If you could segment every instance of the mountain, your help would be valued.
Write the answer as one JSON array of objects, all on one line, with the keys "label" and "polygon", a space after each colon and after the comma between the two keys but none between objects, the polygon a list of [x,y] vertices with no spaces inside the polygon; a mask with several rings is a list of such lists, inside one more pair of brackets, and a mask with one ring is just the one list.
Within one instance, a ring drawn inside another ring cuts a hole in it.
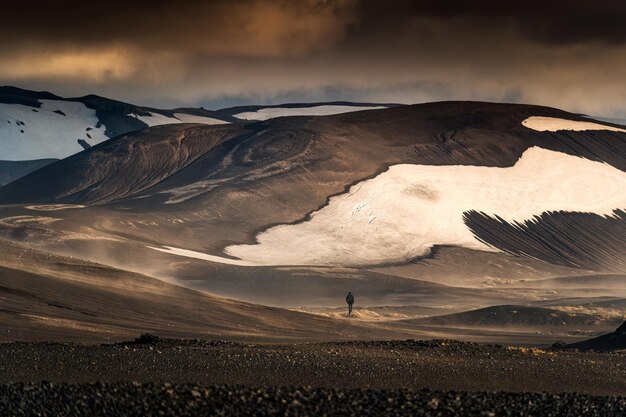
[{"label": "mountain", "polygon": [[116,136],[154,126],[168,124],[195,123],[208,125],[245,122],[249,120],[263,120],[281,116],[315,114],[333,114],[368,109],[386,108],[394,105],[390,104],[380,105],[369,103],[336,102],[320,103],[295,103],[270,106],[242,106],[212,111],[201,108],[158,109],[131,104],[94,95],[74,98],[64,98],[48,92],[38,92],[5,86],[0,88],[0,142],[2,149],[0,156],[0,186],[43,166],[42,160],[62,159]]},{"label": "mountain", "polygon": [[536,280],[525,282],[523,284],[533,287],[556,288],[576,288],[580,289],[598,287],[608,287],[616,289],[626,289],[626,275],[622,274],[604,274],[600,275],[565,276],[562,277]]},{"label": "mountain", "polygon": [[228,122],[214,116],[214,112],[202,109],[182,109],[164,110],[138,106],[94,95],[75,98],[63,98],[47,92],[35,92],[12,87],[0,87],[0,138],[2,142],[2,160],[16,161],[67,157],[117,135],[156,125],[175,123],[223,124]]},{"label": "mountain", "polygon": [[38,160],[16,161],[4,161],[0,160],[0,186],[10,183],[16,179],[56,161],[56,159],[40,159]]},{"label": "mountain", "polygon": [[[625,275],[626,267],[626,194],[626,128],[542,106],[465,102],[440,102],[320,116],[294,116],[216,125],[178,124],[151,127],[118,136],[38,170],[0,188],[0,237],[43,251],[70,256],[161,279],[221,297],[287,308],[331,308],[343,305],[346,291],[354,293],[357,306],[411,306],[449,312],[473,310],[498,305],[527,305],[538,300],[579,299],[581,305],[601,297],[626,298],[626,288],[613,279],[596,278]],[[580,313],[618,314],[608,307],[581,307]]]},{"label": "mountain", "polygon": [[566,345],[565,348],[573,349],[577,349],[585,351],[589,350],[600,351],[607,351],[626,350],[626,321],[622,325],[617,328],[614,332],[591,339]]},{"label": "mountain", "polygon": [[[123,135],[39,170],[0,189],[1,204],[55,204],[104,205],[115,212],[138,213],[160,225],[157,240],[152,229],[139,226],[133,234],[152,237],[156,245],[194,250],[204,254],[182,253],[212,261],[246,266],[305,265],[362,267],[400,263],[427,255],[435,246],[448,245],[483,251],[496,251],[543,260],[556,265],[600,271],[626,271],[626,193],[626,130],[621,127],[597,123],[576,115],[545,107],[466,102],[450,102],[389,108],[329,116],[288,117],[250,123],[215,126],[181,125],[159,126]],[[166,225],[159,218],[175,215],[188,218],[181,224]],[[187,230],[181,240],[180,228]]]},{"label": "mountain", "polygon": [[597,325],[599,319],[591,314],[572,313],[546,308],[515,305],[501,305],[458,313],[410,320],[414,323],[447,326],[488,326],[496,327],[519,326],[533,327],[548,326],[586,326]]},{"label": "mountain", "polygon": [[289,115],[324,114],[334,114],[367,109],[385,108],[393,105],[379,105],[368,103],[335,102],[327,103],[296,103],[271,106],[244,106],[213,111],[202,108],[189,108],[161,109],[139,106],[95,95],[72,98],[64,98],[48,92],[37,92],[6,86],[0,88],[0,138],[2,138],[2,160],[17,161],[54,158],[59,159],[69,156],[115,136],[157,125],[185,123],[194,123],[211,125],[254,120],[260,120]]}]

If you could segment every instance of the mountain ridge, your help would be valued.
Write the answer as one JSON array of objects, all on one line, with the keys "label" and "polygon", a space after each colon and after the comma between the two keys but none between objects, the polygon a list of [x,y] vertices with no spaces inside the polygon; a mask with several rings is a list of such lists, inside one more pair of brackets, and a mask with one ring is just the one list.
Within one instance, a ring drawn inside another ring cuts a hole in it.
[{"label": "mountain ridge", "polygon": [[[514,167],[525,152],[563,160],[568,167],[581,163],[618,185],[626,168],[626,133],[602,129],[610,125],[590,123],[588,118],[548,107],[477,102],[441,102],[323,116],[282,117],[261,121],[215,126],[187,124],[157,126],[117,137],[26,176],[0,188],[0,204],[56,204],[93,205],[122,218],[133,212],[158,225],[161,236],[157,242],[147,226],[137,226],[132,234],[150,241],[152,247],[170,247],[196,251],[202,257],[225,254],[211,260],[224,263],[236,247],[247,246],[236,259],[264,249],[259,239],[274,230],[301,231],[303,225],[347,195],[386,176],[391,166],[417,167],[423,172],[444,172],[464,166],[491,176],[509,172],[492,169]],[[562,222],[557,206],[534,209],[535,217],[518,217],[513,220],[534,220],[528,231],[500,219],[473,214],[471,205],[455,228],[473,242],[469,247],[485,250],[485,245],[520,256],[529,256],[560,265],[602,272],[623,272],[623,247],[599,245],[581,236],[612,230],[611,239],[619,241],[624,218],[600,219],[574,214],[591,208],[578,207],[570,186],[572,202],[562,206],[568,216],[579,219],[560,231],[564,241],[550,241],[545,238]],[[395,201],[411,198],[414,204],[434,209],[423,213],[444,213],[440,196],[458,188],[454,174],[446,187],[433,188],[429,174],[400,193]],[[343,225],[378,223],[376,209],[367,207],[364,215],[344,213],[351,220]],[[568,125],[562,130],[548,131],[523,125],[532,117]],[[408,261],[425,252],[421,249],[378,265]],[[569,168],[564,173],[555,164],[553,175],[572,175],[572,182],[581,170]],[[459,240],[442,240],[432,236],[425,239],[436,244],[453,246]],[[521,232],[529,245],[539,249],[533,252],[519,246],[520,238],[514,235]],[[162,224],[169,215],[185,218],[185,224]],[[596,201],[591,189],[581,191],[592,206]],[[343,263],[342,245],[333,254],[339,258],[338,265],[357,266]],[[111,222],[106,222],[110,232],[128,233]],[[529,187],[517,173],[518,193]],[[496,207],[503,207],[495,190],[489,195]],[[525,166],[532,168],[534,175],[542,173],[538,161]],[[393,227],[400,227],[398,236],[408,235],[404,221]],[[529,194],[529,202],[519,201],[521,206],[535,202]],[[543,182],[559,187],[549,177]],[[417,181],[415,175],[401,181]],[[302,246],[313,241],[309,235]],[[557,251],[566,240],[568,247]],[[178,231],[186,229],[184,240]],[[612,210],[623,210],[618,203]],[[278,241],[293,241],[292,236]],[[281,253],[275,248],[266,253]],[[509,187],[504,181],[501,191]],[[617,228],[606,222],[617,222]]]}]

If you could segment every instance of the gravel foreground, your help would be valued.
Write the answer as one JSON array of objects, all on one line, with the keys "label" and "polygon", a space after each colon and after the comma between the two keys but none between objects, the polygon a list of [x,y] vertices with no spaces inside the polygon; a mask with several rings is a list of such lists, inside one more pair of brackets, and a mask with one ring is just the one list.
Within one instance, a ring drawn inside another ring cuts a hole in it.
[{"label": "gravel foreground", "polygon": [[128,382],[185,384],[192,383],[202,386],[223,385],[268,386],[304,386],[346,389],[395,389],[399,388],[468,391],[539,392],[555,393],[572,392],[600,396],[626,396],[626,354],[562,351],[489,345],[443,340],[370,341],[271,345],[194,340],[179,340],[144,337],[131,342],[103,345],[85,345],[61,343],[0,343],[0,383],[52,381],[62,383]]},{"label": "gravel foreground", "polygon": [[244,415],[267,416],[359,416],[375,415],[396,416],[535,416],[539,417],[576,416],[622,417],[626,415],[626,397],[598,397],[573,394],[465,392],[422,390],[380,390],[277,387],[250,387],[234,385],[219,385],[204,387],[188,385],[121,383],[74,384],[44,382],[35,384],[0,384],[0,409],[3,416],[97,416],[231,416]]},{"label": "gravel foreground", "polygon": [[586,416],[626,416],[626,353],[582,352],[486,345],[446,340],[375,341],[268,345],[214,341],[162,339],[152,336],[143,336],[135,341],[104,345],[85,345],[65,343],[0,343],[0,417],[25,416],[234,416],[242,415],[321,416],[411,415],[416,416]]}]

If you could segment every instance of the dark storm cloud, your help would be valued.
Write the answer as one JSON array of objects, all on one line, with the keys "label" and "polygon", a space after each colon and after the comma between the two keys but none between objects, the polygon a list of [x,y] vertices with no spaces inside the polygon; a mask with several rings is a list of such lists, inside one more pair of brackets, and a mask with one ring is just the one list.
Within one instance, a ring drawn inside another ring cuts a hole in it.
[{"label": "dark storm cloud", "polygon": [[[15,2],[3,5],[0,15],[0,32],[4,38],[15,41],[32,40],[80,44],[107,43],[114,41],[152,44],[156,42],[172,45],[184,40],[196,45],[201,39],[193,40],[194,35],[208,35],[211,44],[212,38],[246,32],[249,25],[272,16],[263,13],[263,9],[282,9],[284,18],[304,19],[313,15],[336,20],[336,24],[347,26],[353,36],[372,31],[396,31],[403,28],[412,19],[423,17],[443,20],[458,17],[489,19],[513,24],[525,35],[538,41],[563,43],[587,41],[622,42],[626,41],[626,2],[618,0],[588,1],[554,1],[442,0],[438,1],[402,0],[385,1],[375,0],[266,0],[262,1],[246,0],[142,0],[130,1],[112,0],[101,2],[67,0],[52,2]],[[277,20],[265,22],[267,30],[281,30],[269,27],[274,24],[286,24],[276,15]],[[321,26],[321,22],[312,19],[309,23]]]},{"label": "dark storm cloud", "polygon": [[277,0],[81,1],[51,2],[15,2],[1,6],[0,19],[0,83],[51,90],[68,95],[94,92],[137,102],[157,105],[263,101],[344,99],[399,102],[457,99],[536,102],[579,111],[622,115],[626,110],[622,99],[626,93],[626,1],[478,1]]},{"label": "dark storm cloud", "polygon": [[552,43],[562,43],[588,41],[601,41],[609,43],[622,42],[626,41],[626,2],[619,0],[591,1],[523,1],[482,0],[468,1],[458,0],[424,1],[399,0],[391,3],[394,7],[387,7],[386,3],[373,0],[360,1],[358,12],[367,27],[379,27],[386,30],[401,27],[403,23],[418,16],[442,19],[457,17],[472,17],[509,23],[516,26],[522,34],[538,41]]},{"label": "dark storm cloud", "polygon": [[24,2],[8,6],[0,14],[0,31],[4,39],[17,43],[40,42],[59,45],[92,46],[119,44],[161,50],[169,50],[240,55],[286,54],[306,52],[317,41],[331,41],[338,36],[351,18],[352,1],[307,1],[217,0],[209,1],[187,0],[171,1],[157,0],[86,2],[88,1],[71,1],[46,2],[36,7]]}]

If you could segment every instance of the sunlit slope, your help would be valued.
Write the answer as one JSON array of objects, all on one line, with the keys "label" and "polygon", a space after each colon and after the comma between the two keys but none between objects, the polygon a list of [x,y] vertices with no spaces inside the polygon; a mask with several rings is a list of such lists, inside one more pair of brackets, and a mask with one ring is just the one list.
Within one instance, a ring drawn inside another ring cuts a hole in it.
[{"label": "sunlit slope", "polygon": [[[624,218],[620,214],[625,207],[626,134],[621,128],[554,109],[536,106],[464,102],[445,102],[325,116],[289,117],[238,125],[216,126],[185,125],[156,127],[117,138],[49,166],[0,189],[1,203],[67,203],[99,206],[107,211],[108,221],[98,226],[112,233],[131,233],[136,239],[149,241],[151,247],[171,247],[173,252],[236,265],[293,265],[366,266],[399,263],[427,255],[436,245],[455,246],[527,256],[565,266],[596,270],[622,271]],[[544,237],[563,214],[593,216],[567,224],[569,229],[556,228],[550,239]],[[601,236],[599,251],[589,257],[590,247],[600,240],[588,236]],[[540,129],[536,117],[550,120],[550,129]]]},{"label": "sunlit slope", "polygon": [[275,308],[261,306],[217,297],[184,288],[142,275],[88,262],[34,250],[0,240],[0,295],[2,302],[0,321],[3,330],[0,341],[37,340],[91,341],[124,340],[146,332],[172,337],[191,338],[277,341],[296,340],[339,340],[355,338],[381,338],[406,337],[407,334]]}]

